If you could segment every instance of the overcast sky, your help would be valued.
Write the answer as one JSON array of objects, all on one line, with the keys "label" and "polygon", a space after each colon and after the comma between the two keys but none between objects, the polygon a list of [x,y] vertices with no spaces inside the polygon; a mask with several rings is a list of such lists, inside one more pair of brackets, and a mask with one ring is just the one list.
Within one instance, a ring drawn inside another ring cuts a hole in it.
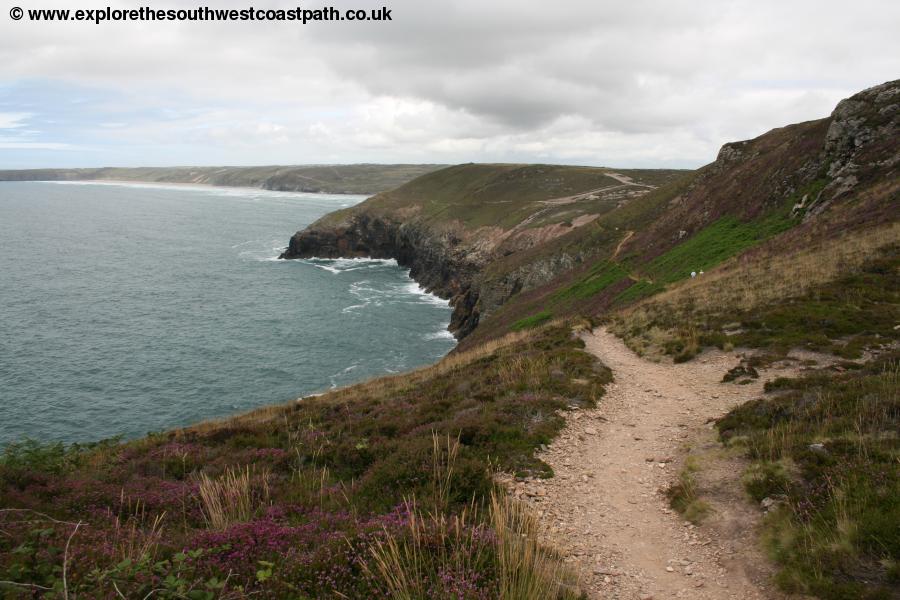
[{"label": "overcast sky", "polygon": [[[839,100],[869,86],[900,77],[900,3],[896,0],[800,1],[482,0],[360,0],[332,3],[340,8],[390,7],[392,22],[342,23],[42,23],[8,18],[10,8],[194,7],[204,1],[0,0],[0,168],[107,166],[231,165],[377,162],[545,162],[635,167],[694,167],[710,162],[723,142],[749,138],[785,124],[827,116]],[[210,6],[275,8],[296,6],[279,0],[207,1]]]}]

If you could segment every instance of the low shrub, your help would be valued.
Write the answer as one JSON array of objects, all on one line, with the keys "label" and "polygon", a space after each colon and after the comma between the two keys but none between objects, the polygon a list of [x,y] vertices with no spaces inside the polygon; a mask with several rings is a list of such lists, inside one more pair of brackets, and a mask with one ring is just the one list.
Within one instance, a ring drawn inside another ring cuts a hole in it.
[{"label": "low shrub", "polygon": [[741,440],[754,463],[745,476],[748,491],[756,502],[765,497],[783,496],[785,506],[767,519],[767,546],[782,568],[777,580],[786,589],[832,600],[855,598],[892,598],[896,596],[896,567],[900,552],[900,435],[900,354],[892,353],[853,371],[840,372],[821,370],[799,378],[774,380],[766,388],[779,391],[779,396],[749,402],[733,410],[717,424],[723,441]]}]

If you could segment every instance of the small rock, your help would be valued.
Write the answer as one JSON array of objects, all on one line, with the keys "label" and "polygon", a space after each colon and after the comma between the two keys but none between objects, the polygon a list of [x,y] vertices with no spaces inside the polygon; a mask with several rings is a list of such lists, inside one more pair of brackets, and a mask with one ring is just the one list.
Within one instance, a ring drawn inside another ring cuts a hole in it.
[{"label": "small rock", "polygon": [[813,443],[808,446],[808,449],[813,452],[818,454],[827,455],[828,451],[822,443]]}]

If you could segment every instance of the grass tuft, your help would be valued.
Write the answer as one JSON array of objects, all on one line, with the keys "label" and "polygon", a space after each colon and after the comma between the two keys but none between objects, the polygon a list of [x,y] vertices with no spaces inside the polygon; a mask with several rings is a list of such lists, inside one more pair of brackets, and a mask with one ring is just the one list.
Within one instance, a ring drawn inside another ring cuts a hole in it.
[{"label": "grass tuft", "polygon": [[767,518],[766,543],[774,559],[780,564],[779,584],[789,591],[806,593],[830,600],[853,598],[890,598],[896,589],[895,568],[900,552],[900,435],[900,357],[896,352],[855,370],[841,373],[823,370],[794,379],[781,378],[768,387],[779,390],[779,396],[750,402],[733,410],[717,424],[723,441],[740,440],[754,463],[745,475],[746,488],[756,502],[765,497],[782,496],[786,501],[784,507]]},{"label": "grass tuft", "polygon": [[265,471],[254,477],[249,466],[243,469],[228,469],[219,478],[212,478],[202,472],[198,477],[197,482],[205,520],[210,528],[216,530],[223,530],[235,523],[248,522],[260,507],[269,500],[269,489],[268,485],[269,473]]}]

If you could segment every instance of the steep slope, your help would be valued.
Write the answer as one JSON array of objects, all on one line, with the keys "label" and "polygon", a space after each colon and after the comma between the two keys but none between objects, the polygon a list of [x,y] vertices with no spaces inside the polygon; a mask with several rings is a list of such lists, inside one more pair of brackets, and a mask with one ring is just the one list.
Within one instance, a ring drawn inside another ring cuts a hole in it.
[{"label": "steep slope", "polygon": [[[860,93],[840,103],[830,118],[776,129],[752,140],[724,145],[716,161],[685,178],[598,218],[593,223],[530,254],[491,264],[494,273],[514,273],[518,264],[541,261],[545,255],[570,255],[579,266],[544,285],[513,298],[466,343],[476,343],[540,315],[545,319],[576,314],[600,315],[688,282],[693,272],[707,271],[726,262],[754,261],[754,257],[783,255],[844,236],[881,228],[900,221],[900,124],[900,82],[890,82]],[[881,244],[897,235],[886,233]]]},{"label": "steep slope", "polygon": [[88,180],[199,184],[236,187],[255,187],[269,190],[320,193],[357,194],[372,194],[397,187],[413,179],[442,167],[442,165],[392,165],[359,164],[351,165],[268,166],[256,167],[172,167],[73,169],[45,169],[0,171],[0,181],[83,181]]},{"label": "steep slope", "polygon": [[570,255],[542,256],[542,260],[528,265],[512,280],[484,276],[494,262],[541,247],[651,192],[656,186],[684,176],[682,171],[634,171],[546,165],[464,165],[451,167],[422,177],[397,189],[379,195],[358,206],[328,215],[294,236],[282,258],[371,256],[381,258],[394,258],[411,269],[411,276],[433,292],[451,299],[455,309],[450,329],[462,337],[472,332],[481,319],[521,289],[538,286],[577,263]]},{"label": "steep slope", "polygon": [[783,249],[804,247],[808,242],[898,220],[900,83],[894,81],[866,90],[840,103],[830,117],[776,129],[752,140],[723,145],[716,161],[695,172],[625,171],[550,166],[464,165],[435,172],[351,209],[329,215],[294,236],[283,258],[362,256],[393,257],[411,269],[411,275],[431,290],[451,300],[455,309],[451,328],[467,345],[559,316],[601,313],[651,296],[735,256],[774,244]]}]

